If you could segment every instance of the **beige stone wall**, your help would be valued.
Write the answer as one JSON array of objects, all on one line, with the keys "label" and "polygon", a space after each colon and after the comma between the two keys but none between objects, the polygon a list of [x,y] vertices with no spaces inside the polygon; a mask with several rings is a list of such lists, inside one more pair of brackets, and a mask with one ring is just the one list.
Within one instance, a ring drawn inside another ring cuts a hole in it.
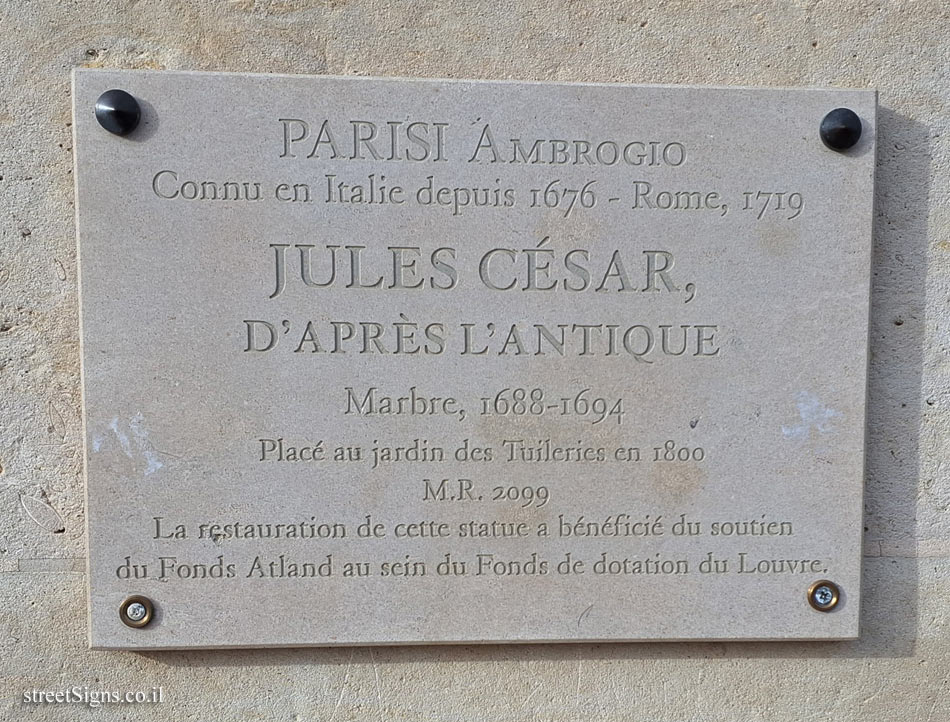
[{"label": "beige stone wall", "polygon": [[[132,690],[163,686],[163,704],[101,711],[99,719],[468,720],[628,720],[640,722],[769,722],[782,720],[943,721],[950,719],[950,261],[950,128],[950,7],[944,2],[796,1],[748,3],[721,0],[657,3],[476,0],[425,2],[254,0],[3,0],[0,9],[0,420],[0,719],[85,719],[94,713],[85,708],[25,705],[22,692],[80,686]],[[880,92],[878,180],[871,332],[863,631],[861,640],[847,643],[486,646],[131,654],[87,651],[85,626],[84,527],[69,69],[79,66],[581,81],[878,88]]]}]

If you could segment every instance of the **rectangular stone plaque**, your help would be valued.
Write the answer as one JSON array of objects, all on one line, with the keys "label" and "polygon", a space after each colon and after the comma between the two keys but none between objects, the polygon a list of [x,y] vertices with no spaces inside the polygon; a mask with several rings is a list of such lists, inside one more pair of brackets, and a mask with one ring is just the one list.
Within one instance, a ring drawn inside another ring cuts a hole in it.
[{"label": "rectangular stone plaque", "polygon": [[[874,91],[760,89],[309,77],[203,73],[78,70],[74,79],[77,201],[80,254],[91,644],[101,649],[604,640],[846,639],[858,636],[865,404],[876,99]],[[141,124],[128,136],[113,135],[98,123],[93,107],[104,90],[128,91],[141,106]],[[853,109],[864,127],[859,142],[845,153],[828,149],[818,135],[821,118],[838,106]],[[124,624],[119,607],[135,594],[150,599],[154,612],[144,628]],[[821,579],[836,584],[838,606],[827,612],[812,607],[808,590]]]}]

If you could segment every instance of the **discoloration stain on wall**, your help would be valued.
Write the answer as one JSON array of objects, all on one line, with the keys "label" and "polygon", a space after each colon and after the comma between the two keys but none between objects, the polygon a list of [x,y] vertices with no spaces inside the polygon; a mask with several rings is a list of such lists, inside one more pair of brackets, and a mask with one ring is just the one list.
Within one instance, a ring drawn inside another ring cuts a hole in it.
[{"label": "discoloration stain on wall", "polygon": [[[161,469],[165,465],[159,458],[159,453],[149,438],[149,433],[144,421],[143,415],[139,412],[129,419],[128,423],[121,423],[118,417],[113,418],[109,425],[111,431],[123,453],[132,461],[136,461],[140,459],[145,462],[144,475],[148,476]],[[93,437],[92,444],[93,452],[101,452],[107,440],[106,435],[98,434]]]},{"label": "discoloration stain on wall", "polygon": [[790,426],[782,426],[782,433],[786,438],[799,439],[807,439],[813,430],[819,434],[826,434],[834,431],[833,419],[841,417],[841,413],[825,405],[815,396],[807,391],[800,391],[797,396],[795,404],[800,418],[800,423]]}]

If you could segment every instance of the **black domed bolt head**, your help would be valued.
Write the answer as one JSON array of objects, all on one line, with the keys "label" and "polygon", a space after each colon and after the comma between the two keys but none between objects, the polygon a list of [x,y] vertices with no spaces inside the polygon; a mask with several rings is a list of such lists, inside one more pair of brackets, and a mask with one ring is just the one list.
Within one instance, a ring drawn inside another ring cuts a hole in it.
[{"label": "black domed bolt head", "polygon": [[102,127],[111,133],[121,136],[129,135],[138,125],[141,118],[141,109],[137,100],[124,90],[112,89],[101,94],[95,105],[95,113],[97,120]]},{"label": "black domed bolt head", "polygon": [[859,116],[851,110],[846,108],[837,108],[825,115],[820,124],[820,136],[822,141],[828,148],[840,152],[850,149],[858,142],[862,133],[862,125]]}]

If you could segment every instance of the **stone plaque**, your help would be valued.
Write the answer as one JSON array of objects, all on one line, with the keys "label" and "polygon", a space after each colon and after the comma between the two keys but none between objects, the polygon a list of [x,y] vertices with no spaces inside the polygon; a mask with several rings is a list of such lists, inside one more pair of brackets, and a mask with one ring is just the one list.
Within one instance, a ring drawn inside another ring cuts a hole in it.
[{"label": "stone plaque", "polygon": [[[604,640],[846,639],[858,636],[866,376],[876,97],[874,91],[760,89],[270,76],[265,75],[78,70],[74,87],[92,645],[101,649]],[[825,146],[818,128],[829,111],[844,107],[860,118],[861,136],[847,151]],[[95,113],[97,98],[114,88],[135,98],[126,114]]]}]

